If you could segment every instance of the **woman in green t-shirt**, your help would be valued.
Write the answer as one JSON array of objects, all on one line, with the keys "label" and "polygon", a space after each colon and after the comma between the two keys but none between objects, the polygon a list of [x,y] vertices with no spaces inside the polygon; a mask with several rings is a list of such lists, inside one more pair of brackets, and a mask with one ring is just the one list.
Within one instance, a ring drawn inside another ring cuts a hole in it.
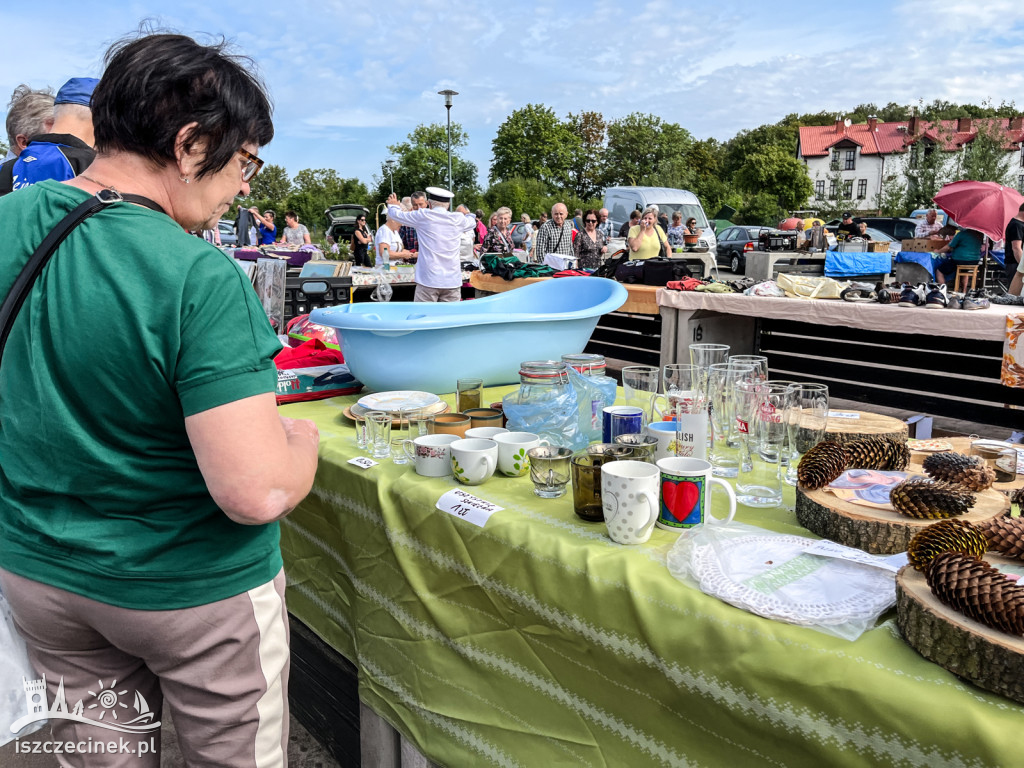
[{"label": "woman in green t-shirt", "polygon": [[666,235],[657,221],[658,209],[653,207],[649,207],[644,211],[639,224],[630,228],[627,237],[631,259],[647,259],[659,256],[669,256],[669,247]]}]

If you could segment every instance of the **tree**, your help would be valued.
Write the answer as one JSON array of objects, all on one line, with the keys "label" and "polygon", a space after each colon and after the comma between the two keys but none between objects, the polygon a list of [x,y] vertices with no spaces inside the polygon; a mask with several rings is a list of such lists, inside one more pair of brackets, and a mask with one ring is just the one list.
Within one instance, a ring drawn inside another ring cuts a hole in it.
[{"label": "tree", "polygon": [[[429,125],[419,125],[407,136],[407,141],[389,146],[388,151],[396,160],[393,175],[395,191],[400,197],[429,186],[447,186],[447,130],[445,124],[434,123]],[[473,208],[480,195],[476,180],[477,166],[459,156],[458,150],[468,145],[468,136],[459,124],[451,124],[452,153],[452,191],[456,196],[455,203],[462,202]],[[374,177],[375,187],[372,198],[375,204],[384,202],[390,193],[391,177],[386,174]]]},{"label": "tree", "polygon": [[745,197],[739,208],[735,223],[746,224],[774,224],[784,217],[785,211],[779,207],[776,197],[768,193],[760,192]]},{"label": "tree", "polygon": [[748,156],[770,147],[780,147],[786,154],[795,157],[796,153],[798,130],[797,126],[800,119],[795,115],[790,115],[777,125],[762,125],[754,129],[741,131],[724,145],[721,163],[722,173],[730,180],[743,164]]},{"label": "tree", "polygon": [[570,154],[566,172],[565,189],[575,197],[583,199],[592,198],[601,194],[604,187],[604,157],[607,133],[607,124],[600,112],[586,111],[576,115],[568,114],[565,124],[570,137]]},{"label": "tree", "polygon": [[249,198],[255,201],[261,207],[280,208],[292,190],[292,185],[284,167],[274,164],[268,164],[262,168],[250,183],[251,190]]},{"label": "tree", "polygon": [[[514,177],[539,179],[551,192],[566,187],[573,150],[582,151],[583,138],[574,135],[556,116],[553,109],[540,105],[530,104],[513,112],[499,127],[492,143],[493,160],[490,170],[491,182],[507,180]],[[603,144],[603,119],[601,140]],[[596,124],[590,127],[596,131]]]},{"label": "tree", "polygon": [[[285,200],[284,208],[296,211],[301,221],[311,229],[320,229],[325,225],[324,212],[332,205],[344,203],[357,203],[362,204],[367,200],[368,192],[364,184],[355,178],[343,179],[332,169],[304,169],[295,175],[292,184],[292,190]],[[283,215],[279,212],[279,220],[283,221]]]},{"label": "tree", "polygon": [[759,193],[769,194],[776,199],[778,207],[784,210],[797,209],[803,206],[815,190],[804,165],[779,146],[767,146],[762,150],[749,154],[735,174],[736,182],[740,189],[752,194]]},{"label": "tree", "polygon": [[955,169],[951,180],[993,181],[1005,185],[1013,186],[1010,155],[1006,150],[1006,140],[1002,122],[992,119],[975,120],[976,134],[974,139],[962,147],[958,155]]},{"label": "tree", "polygon": [[608,126],[608,142],[606,154],[608,184],[631,185],[645,184],[658,174],[677,173],[685,164],[685,154],[693,140],[691,134],[676,123],[665,123],[656,115],[633,113],[625,117],[611,122]]},{"label": "tree", "polygon": [[9,150],[8,145],[4,142],[0,140],[0,155],[6,155]]}]

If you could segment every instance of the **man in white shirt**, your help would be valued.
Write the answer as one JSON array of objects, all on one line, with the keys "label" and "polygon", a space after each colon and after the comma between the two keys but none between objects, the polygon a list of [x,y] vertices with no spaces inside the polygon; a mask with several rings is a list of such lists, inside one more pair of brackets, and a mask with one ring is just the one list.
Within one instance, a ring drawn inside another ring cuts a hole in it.
[{"label": "man in white shirt", "polygon": [[[401,223],[389,216],[383,226],[379,227],[374,236],[374,248],[376,255],[375,265],[381,267],[392,260],[410,258],[413,254],[405,249],[399,234]],[[385,245],[388,252],[386,261],[384,257]]]},{"label": "man in white shirt", "polygon": [[925,219],[919,220],[916,226],[915,233],[915,238],[927,238],[942,228],[942,224],[937,221],[937,210],[933,208],[927,211]]},{"label": "man in white shirt", "polygon": [[401,225],[411,226],[416,229],[419,245],[415,276],[417,286],[414,301],[461,301],[461,266],[459,246],[461,233],[476,228],[476,216],[448,211],[453,193],[437,187],[427,187],[426,195],[429,208],[402,212],[398,198],[393,192],[387,199],[388,207],[387,211],[388,221],[395,221]]}]

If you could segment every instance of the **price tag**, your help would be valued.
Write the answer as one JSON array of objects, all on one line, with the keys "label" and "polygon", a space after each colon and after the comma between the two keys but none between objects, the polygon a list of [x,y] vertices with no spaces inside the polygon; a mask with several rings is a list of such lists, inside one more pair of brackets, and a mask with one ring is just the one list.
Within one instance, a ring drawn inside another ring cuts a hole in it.
[{"label": "price tag", "polygon": [[354,465],[362,469],[367,469],[375,466],[379,463],[368,457],[362,456],[350,459],[347,463]]},{"label": "price tag", "polygon": [[442,494],[435,507],[442,511],[465,520],[480,527],[484,527],[491,515],[504,508],[460,489],[455,489]]},{"label": "price tag", "polygon": [[859,419],[861,414],[854,412],[847,412],[828,410],[828,418],[855,419]]},{"label": "price tag", "polygon": [[896,572],[902,566],[907,564],[908,560],[906,552],[886,557],[882,557],[864,552],[858,549],[847,547],[828,540],[821,540],[806,550],[804,554],[809,554],[845,560]]}]

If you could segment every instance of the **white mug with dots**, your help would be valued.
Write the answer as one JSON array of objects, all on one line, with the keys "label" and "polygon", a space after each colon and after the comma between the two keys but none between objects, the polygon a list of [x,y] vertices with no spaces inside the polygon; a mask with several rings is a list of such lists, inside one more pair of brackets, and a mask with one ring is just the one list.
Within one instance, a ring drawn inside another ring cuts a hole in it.
[{"label": "white mug with dots", "polygon": [[649,539],[659,513],[659,469],[654,464],[633,460],[621,460],[603,464],[601,478],[602,507],[609,536],[617,543],[630,545],[644,543]]}]

